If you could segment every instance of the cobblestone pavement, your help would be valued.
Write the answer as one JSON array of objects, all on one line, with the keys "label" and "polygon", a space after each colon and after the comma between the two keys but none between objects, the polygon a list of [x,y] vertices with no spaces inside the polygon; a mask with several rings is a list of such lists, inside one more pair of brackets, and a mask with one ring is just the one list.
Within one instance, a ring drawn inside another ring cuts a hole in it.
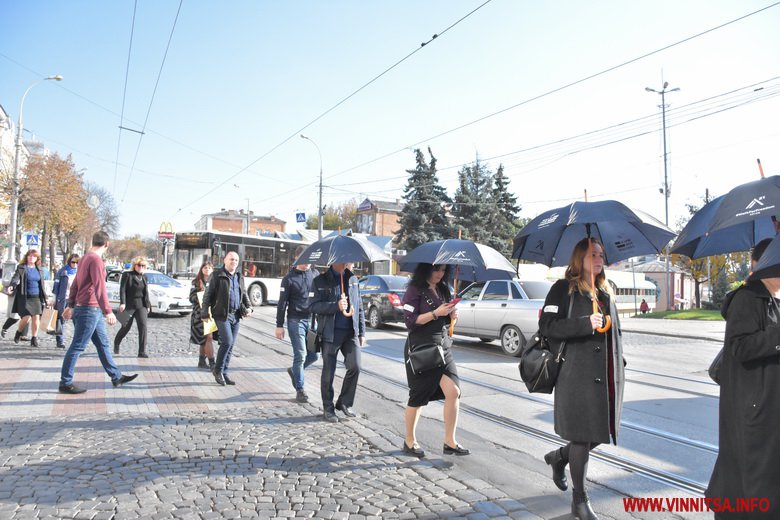
[{"label": "cobblestone pavement", "polygon": [[[89,389],[84,395],[66,395],[56,392],[62,354],[51,339],[37,349],[0,340],[5,356],[0,379],[0,519],[43,518],[106,519],[147,518],[323,518],[346,519],[383,518],[536,518],[521,504],[490,484],[458,469],[457,462],[437,455],[421,460],[404,456],[398,448],[401,440],[396,433],[380,430],[365,417],[332,424],[322,421],[317,404],[297,404],[293,399],[286,368],[290,358],[240,337],[237,349],[242,355],[233,361],[231,375],[238,383],[235,387],[219,387],[207,371],[195,369],[197,346],[188,344],[188,317],[151,319],[150,359],[136,359],[134,337],[126,338],[118,363],[125,373],[141,373],[136,382],[113,389],[92,348],[80,358],[74,383]],[[316,395],[316,378],[308,393]]]}]

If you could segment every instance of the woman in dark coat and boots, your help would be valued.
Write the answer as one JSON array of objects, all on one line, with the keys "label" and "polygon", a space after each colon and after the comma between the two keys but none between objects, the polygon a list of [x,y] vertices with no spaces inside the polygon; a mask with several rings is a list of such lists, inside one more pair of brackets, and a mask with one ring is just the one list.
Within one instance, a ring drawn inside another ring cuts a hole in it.
[{"label": "woman in dark coat and boots", "polygon": [[457,312],[454,305],[450,304],[450,292],[446,282],[449,269],[446,265],[436,266],[422,262],[417,267],[409,283],[403,299],[404,317],[409,333],[404,352],[407,379],[410,390],[405,416],[406,431],[403,452],[420,458],[424,456],[424,452],[416,443],[416,427],[423,407],[431,401],[444,399],[444,433],[443,454],[448,455],[467,455],[471,452],[458,444],[455,438],[459,409],[460,387],[456,366],[448,345],[444,350],[445,365],[417,374],[412,373],[409,361],[409,349],[414,346],[434,343],[442,344],[451,320],[457,318]]},{"label": "woman in dark coat and boots", "polygon": [[203,296],[209,277],[213,271],[213,264],[207,260],[201,266],[196,276],[193,280],[188,300],[192,303],[190,344],[191,343],[200,345],[198,368],[207,369],[213,368],[215,361],[213,347],[213,343],[214,333],[204,334],[204,322],[201,317],[201,304]]},{"label": "woman in dark coat and boots", "polygon": [[148,358],[147,347],[147,316],[151,309],[147,282],[144,274],[148,262],[140,256],[133,259],[131,270],[123,272],[120,279],[120,313],[125,311],[132,312],[131,316],[119,330],[114,341],[114,353],[118,355],[121,342],[129,331],[134,319],[137,324],[139,343],[138,358]]},{"label": "woman in dark coat and boots", "polygon": [[[749,280],[745,285],[728,294],[721,311],[726,321],[725,341],[720,372],[719,429],[719,452],[705,496],[713,499],[710,504],[716,519],[780,518],[780,307],[780,278],[767,278],[759,280]],[[759,510],[735,512],[740,498],[759,500]],[[752,260],[757,261],[767,244],[759,243],[753,251]]]},{"label": "woman in dark coat and boots", "polygon": [[[545,455],[545,460],[553,469],[553,481],[560,490],[567,490],[565,467],[570,464],[573,492],[572,515],[581,520],[598,519],[590,504],[585,488],[585,480],[590,450],[602,443],[617,442],[624,388],[624,366],[618,318],[610,288],[605,278],[603,248],[597,240],[584,239],[575,246],[565,277],[554,284],[547,296],[539,324],[541,333],[549,339],[553,349],[557,351],[561,341],[565,341],[564,361],[561,365],[554,392],[554,421],[556,433],[569,442],[566,446]],[[594,314],[592,304],[593,286],[591,280],[595,281],[599,311]],[[605,316],[610,316],[613,325],[607,330],[599,333],[605,322]]]},{"label": "woman in dark coat and boots", "polygon": [[57,312],[57,319],[56,336],[57,348],[65,348],[64,337],[64,327],[65,321],[62,315],[67,305],[67,299],[69,295],[70,288],[76,275],[78,263],[80,258],[78,254],[72,253],[67,258],[66,263],[58,272],[53,287],[54,307]]},{"label": "woman in dark coat and boots", "polygon": [[16,286],[15,297],[12,310],[21,316],[14,341],[18,343],[27,324],[31,322],[31,346],[35,347],[39,346],[37,336],[41,315],[47,300],[43,278],[40,266],[41,262],[39,253],[33,249],[29,249],[12,277],[11,284]]}]

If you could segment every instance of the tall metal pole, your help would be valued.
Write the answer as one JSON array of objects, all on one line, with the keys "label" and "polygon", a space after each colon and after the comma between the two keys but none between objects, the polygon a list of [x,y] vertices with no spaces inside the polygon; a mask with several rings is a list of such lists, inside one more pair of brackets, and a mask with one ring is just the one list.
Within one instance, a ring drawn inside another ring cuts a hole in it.
[{"label": "tall metal pole", "polygon": [[[668,208],[669,196],[668,173],[667,148],[665,111],[666,113],[665,94],[669,92],[679,91],[679,88],[667,90],[668,86],[668,82],[664,82],[661,91],[646,87],[645,91],[654,92],[661,95],[662,101],[662,122],[663,144],[664,183],[665,217],[665,224],[668,228],[669,222],[669,213]],[[670,256],[667,247],[665,266],[666,275],[667,303],[667,310],[671,309],[673,304],[672,293],[672,286],[670,262]]]},{"label": "tall metal pole", "polygon": [[247,203],[246,224],[246,234],[250,236],[250,216],[249,212],[250,204],[250,199],[246,198]]},{"label": "tall metal pole", "polygon": [[22,97],[20,105],[15,143],[15,155],[12,186],[10,234],[10,246],[8,250],[7,262],[15,261],[16,255],[16,240],[18,221],[19,175],[20,165],[21,139],[23,128],[23,112],[24,102],[27,95],[33,87],[44,81],[49,80],[62,81],[62,76],[57,75],[44,78],[36,81],[27,88]]},{"label": "tall metal pole", "polygon": [[317,144],[310,138],[302,134],[301,133],[300,137],[309,141],[314,145],[318,152],[320,164],[319,175],[319,190],[318,213],[318,240],[322,238],[323,224],[323,206],[322,202],[323,188],[323,181],[322,158],[321,152]]}]

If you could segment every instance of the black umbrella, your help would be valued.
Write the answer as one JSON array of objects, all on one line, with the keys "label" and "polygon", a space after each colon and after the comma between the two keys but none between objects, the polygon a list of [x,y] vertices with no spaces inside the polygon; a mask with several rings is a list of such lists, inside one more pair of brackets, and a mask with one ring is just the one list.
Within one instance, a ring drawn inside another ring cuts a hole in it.
[{"label": "black umbrella", "polygon": [[693,259],[714,255],[748,250],[763,239],[775,236],[777,228],[777,220],[780,215],[780,176],[772,176],[737,186],[728,193],[715,199],[707,204],[695,214],[681,232],[670,252],[686,255]]},{"label": "black umbrella", "polygon": [[654,218],[640,211],[633,211],[618,201],[608,200],[593,202],[577,201],[567,206],[546,211],[529,222],[515,237],[512,257],[525,259],[551,266],[563,266],[567,265],[575,245],[584,238],[591,237],[599,239],[604,247],[605,261],[609,264],[629,258],[646,254],[658,254],[674,238],[675,233]]},{"label": "black umbrella", "polygon": [[337,234],[316,241],[307,247],[299,256],[294,263],[294,265],[306,264],[329,265],[340,263],[374,262],[391,259],[388,255],[378,246],[361,237],[349,236]]},{"label": "black umbrella", "polygon": [[771,241],[761,256],[749,278],[751,280],[769,278],[776,278],[780,277],[780,234]]}]

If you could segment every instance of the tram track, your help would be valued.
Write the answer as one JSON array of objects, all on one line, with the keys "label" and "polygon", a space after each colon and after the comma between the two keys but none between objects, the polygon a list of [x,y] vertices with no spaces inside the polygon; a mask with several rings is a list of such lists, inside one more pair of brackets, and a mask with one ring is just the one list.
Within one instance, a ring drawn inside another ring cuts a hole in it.
[{"label": "tram track", "polygon": [[[592,451],[592,457],[608,465],[665,485],[675,489],[703,496],[706,484],[629,459],[608,453],[597,448]],[[557,435],[503,416],[486,411],[461,402],[460,410],[464,413],[509,430],[518,432],[531,437],[558,445],[565,444]],[[623,420],[620,427],[645,435],[691,449],[701,450],[709,454],[717,454],[717,446],[653,428]],[[553,404],[548,399],[466,377],[460,376],[462,382],[496,392],[549,406]],[[406,389],[406,383],[372,370],[362,368],[361,373],[396,387]],[[385,354],[364,350],[364,354],[382,358],[402,365],[404,360]],[[286,345],[273,335],[255,327],[241,324],[253,332],[267,338]],[[275,323],[261,317],[254,318],[275,327]]]}]

